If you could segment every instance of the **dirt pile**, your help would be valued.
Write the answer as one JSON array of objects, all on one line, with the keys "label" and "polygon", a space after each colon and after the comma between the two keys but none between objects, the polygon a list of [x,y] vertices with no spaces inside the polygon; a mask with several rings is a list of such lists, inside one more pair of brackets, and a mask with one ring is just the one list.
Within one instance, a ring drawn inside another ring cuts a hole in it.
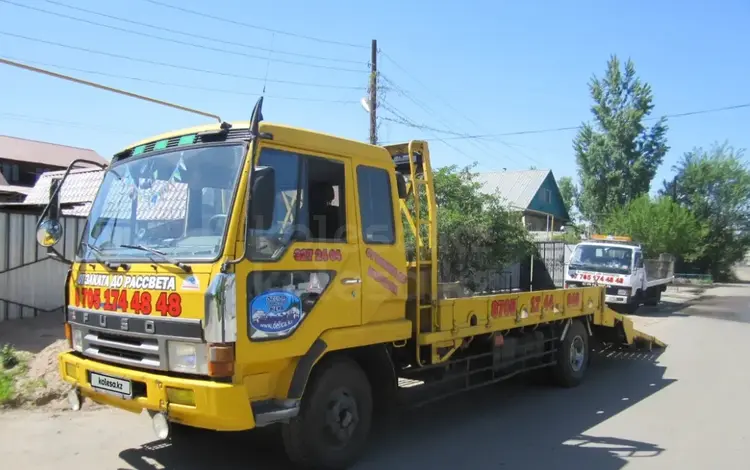
[{"label": "dirt pile", "polygon": [[25,404],[40,406],[64,406],[64,399],[68,390],[70,389],[70,385],[63,381],[58,368],[58,355],[68,349],[67,340],[57,340],[35,355],[28,363],[28,371],[18,384],[19,398]]}]

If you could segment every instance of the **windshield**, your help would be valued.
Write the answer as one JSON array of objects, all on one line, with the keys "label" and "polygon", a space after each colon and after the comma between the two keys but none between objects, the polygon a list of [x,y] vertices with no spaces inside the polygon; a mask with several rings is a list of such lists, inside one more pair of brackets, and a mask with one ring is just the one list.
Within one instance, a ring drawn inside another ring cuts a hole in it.
[{"label": "windshield", "polygon": [[154,249],[173,259],[212,260],[218,257],[222,246],[228,214],[234,198],[235,188],[245,152],[244,144],[232,144],[170,151],[126,161],[114,166],[105,174],[99,191],[91,209],[78,253],[79,259],[94,260],[151,260],[154,255]]},{"label": "windshield", "polygon": [[615,246],[591,245],[578,245],[575,250],[571,258],[570,264],[570,268],[579,269],[592,270],[607,273],[629,274],[631,269],[631,263],[633,250],[630,248]]}]

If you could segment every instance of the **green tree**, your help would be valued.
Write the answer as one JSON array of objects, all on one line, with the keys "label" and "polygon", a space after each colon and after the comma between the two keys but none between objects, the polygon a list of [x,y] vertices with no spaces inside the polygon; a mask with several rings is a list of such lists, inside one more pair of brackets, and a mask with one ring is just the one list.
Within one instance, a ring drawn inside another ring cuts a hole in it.
[{"label": "green tree", "polygon": [[684,154],[679,162],[673,168],[676,174],[673,180],[664,182],[661,194],[672,197],[681,205],[689,209],[706,228],[702,245],[701,255],[695,260],[694,267],[705,273],[711,273],[717,280],[731,276],[731,268],[733,264],[743,259],[750,245],[750,171],[743,161],[744,149],[736,149],[726,143],[721,144],[715,143],[707,150],[698,147]]},{"label": "green tree", "polygon": [[576,190],[572,177],[566,176],[559,179],[557,183],[562,197],[565,208],[568,213],[572,218],[572,213],[574,209],[575,204]]},{"label": "green tree", "polygon": [[593,77],[588,85],[594,102],[591,110],[594,116],[594,124],[583,124],[573,142],[580,180],[579,210],[586,219],[594,223],[601,222],[612,211],[649,192],[651,182],[668,149],[666,142],[667,121],[662,117],[649,129],[643,123],[654,107],[651,86],[637,78],[634,63],[628,59],[622,71],[619,59],[613,55],[609,60],[604,78]]},{"label": "green tree", "polygon": [[701,255],[701,244],[704,233],[704,229],[691,211],[673,201],[670,197],[662,196],[652,199],[648,195],[644,195],[615,210],[608,216],[603,225],[607,234],[630,236],[633,240],[644,243],[644,255],[649,258],[654,258],[663,253],[669,253],[682,260],[692,261]]},{"label": "green tree", "polygon": [[[482,290],[488,281],[488,275],[531,254],[534,245],[522,224],[520,214],[508,210],[503,204],[500,196],[484,194],[480,189],[480,184],[476,179],[476,173],[472,172],[473,165],[461,168],[454,165],[434,170],[434,181],[438,218],[438,245],[439,275],[441,282],[458,281],[473,290]],[[407,246],[413,260],[414,240],[411,231],[407,230]],[[413,198],[406,203],[413,208]],[[427,204],[423,194],[422,201]]]}]

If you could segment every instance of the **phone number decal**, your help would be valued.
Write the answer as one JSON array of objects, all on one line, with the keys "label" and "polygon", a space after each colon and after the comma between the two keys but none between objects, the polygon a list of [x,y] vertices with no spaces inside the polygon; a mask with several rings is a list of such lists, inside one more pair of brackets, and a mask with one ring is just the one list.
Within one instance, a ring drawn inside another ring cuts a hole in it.
[{"label": "phone number decal", "polygon": [[293,257],[295,261],[311,262],[314,261],[342,261],[342,252],[338,249],[306,249],[302,248],[300,249],[295,249],[293,253]]},{"label": "phone number decal", "polygon": [[150,292],[146,292],[135,290],[104,289],[83,287],[75,289],[75,306],[85,308],[116,312],[118,311],[125,312],[131,311],[137,314],[146,315],[157,314],[162,316],[179,317],[182,313],[181,296],[177,293],[162,292],[154,299]]}]

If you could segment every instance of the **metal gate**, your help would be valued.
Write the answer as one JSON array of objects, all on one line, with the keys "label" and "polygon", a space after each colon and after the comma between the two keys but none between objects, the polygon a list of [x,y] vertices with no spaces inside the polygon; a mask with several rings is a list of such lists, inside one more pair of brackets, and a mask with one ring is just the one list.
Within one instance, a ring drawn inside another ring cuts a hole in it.
[{"label": "metal gate", "polygon": [[567,257],[566,254],[568,248],[564,242],[547,241],[536,242],[540,260],[546,270],[549,277],[549,282],[557,288],[562,288],[564,284],[565,266]]}]

